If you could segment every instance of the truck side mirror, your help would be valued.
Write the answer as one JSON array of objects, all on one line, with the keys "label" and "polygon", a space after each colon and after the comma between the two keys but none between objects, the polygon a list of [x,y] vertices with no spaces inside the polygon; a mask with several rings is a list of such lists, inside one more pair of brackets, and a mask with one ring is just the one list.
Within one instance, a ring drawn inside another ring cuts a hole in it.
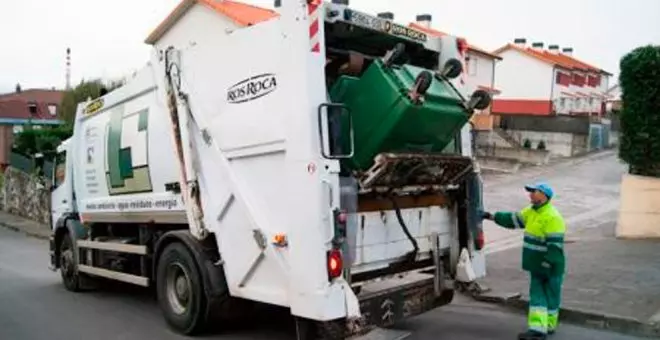
[{"label": "truck side mirror", "polygon": [[[348,107],[342,104],[334,103],[325,103],[318,106],[318,125],[320,140],[321,152],[323,157],[327,159],[344,159],[353,157],[354,153],[354,137],[352,121],[352,116]],[[326,139],[324,131],[328,131],[328,135]]]}]

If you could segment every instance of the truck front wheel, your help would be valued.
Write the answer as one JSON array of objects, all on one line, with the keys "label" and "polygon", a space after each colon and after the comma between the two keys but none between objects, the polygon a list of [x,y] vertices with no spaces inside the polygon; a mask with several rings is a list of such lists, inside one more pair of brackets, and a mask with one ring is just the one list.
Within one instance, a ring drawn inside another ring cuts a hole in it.
[{"label": "truck front wheel", "polygon": [[207,301],[205,294],[200,272],[191,253],[183,244],[176,242],[166,246],[162,253],[158,262],[156,282],[158,301],[167,323],[177,331],[187,335],[195,334],[202,329],[206,321]]},{"label": "truck front wheel", "polygon": [[79,292],[83,290],[84,284],[83,280],[87,278],[84,274],[78,271],[78,265],[77,256],[71,235],[67,232],[65,232],[59,246],[59,254],[60,272],[63,283],[66,289],[73,292]]}]

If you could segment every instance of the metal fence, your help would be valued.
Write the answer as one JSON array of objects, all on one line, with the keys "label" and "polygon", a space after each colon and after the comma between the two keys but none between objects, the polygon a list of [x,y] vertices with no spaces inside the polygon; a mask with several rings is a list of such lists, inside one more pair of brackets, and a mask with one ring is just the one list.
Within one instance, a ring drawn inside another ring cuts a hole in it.
[{"label": "metal fence", "polygon": [[36,174],[47,177],[51,176],[53,169],[53,164],[51,161],[47,161],[40,158],[30,157],[15,152],[11,152],[9,160],[10,166],[18,170],[31,174]]}]

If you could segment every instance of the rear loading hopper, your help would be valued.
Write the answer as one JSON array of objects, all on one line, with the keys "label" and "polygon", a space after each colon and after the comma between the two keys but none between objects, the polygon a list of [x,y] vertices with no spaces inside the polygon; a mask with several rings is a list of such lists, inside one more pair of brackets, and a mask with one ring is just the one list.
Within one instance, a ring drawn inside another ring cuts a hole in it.
[{"label": "rear loading hopper", "polygon": [[[457,91],[453,89],[449,83],[435,78],[429,70],[410,65],[388,65],[380,60],[375,60],[360,77],[341,76],[331,90],[330,96],[334,102],[346,105],[351,112],[354,135],[354,155],[343,164],[351,170],[363,171],[372,166],[377,155],[381,153],[439,153],[455,138],[462,127],[468,122],[470,115]],[[348,123],[341,126],[347,127]]]}]

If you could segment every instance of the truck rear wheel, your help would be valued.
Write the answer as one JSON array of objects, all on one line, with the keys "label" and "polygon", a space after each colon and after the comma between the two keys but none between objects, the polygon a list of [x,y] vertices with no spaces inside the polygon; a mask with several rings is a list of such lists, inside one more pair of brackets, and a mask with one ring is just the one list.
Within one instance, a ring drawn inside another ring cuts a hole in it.
[{"label": "truck rear wheel", "polygon": [[158,263],[156,283],[158,300],[161,309],[168,324],[177,331],[186,335],[190,335],[199,332],[205,325],[208,300],[205,295],[200,272],[190,251],[182,243],[173,243],[166,246],[161,255]]}]

